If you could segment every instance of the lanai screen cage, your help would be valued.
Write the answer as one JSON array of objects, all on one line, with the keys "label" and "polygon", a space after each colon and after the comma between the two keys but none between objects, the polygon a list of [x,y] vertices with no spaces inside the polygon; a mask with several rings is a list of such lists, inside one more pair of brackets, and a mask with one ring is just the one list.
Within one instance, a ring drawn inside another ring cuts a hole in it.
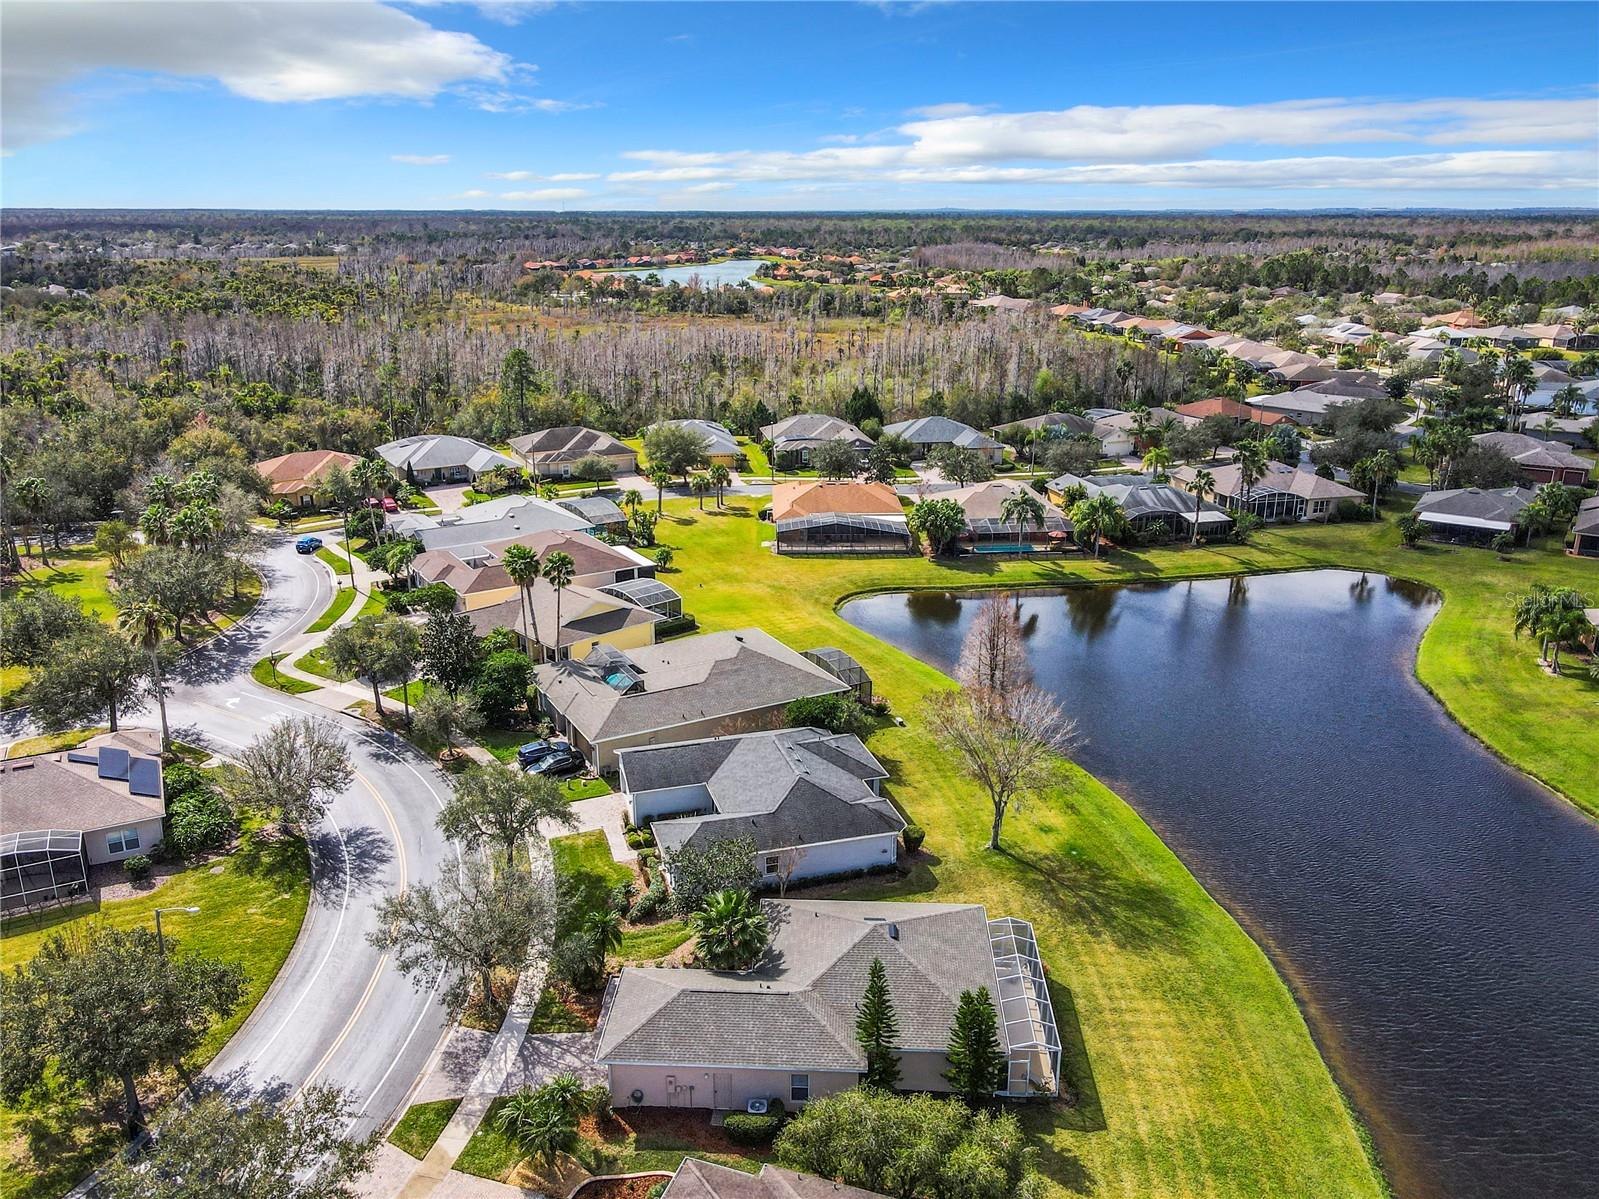
[{"label": "lanai screen cage", "polygon": [[599,589],[602,593],[626,600],[668,619],[675,619],[682,615],[683,607],[681,597],[673,588],[653,578],[641,577],[608,584]]},{"label": "lanai screen cage", "polygon": [[76,830],[51,829],[0,834],[0,904],[7,908],[44,905],[84,893],[87,883],[87,864],[83,849],[83,834]]},{"label": "lanai screen cage", "polygon": [[975,549],[994,548],[1023,548],[1032,549],[1064,546],[1071,526],[1061,514],[1051,506],[1046,508],[1044,529],[1030,523],[1024,524],[990,517],[968,518],[967,535]]},{"label": "lanai screen cage", "polygon": [[850,687],[856,699],[863,703],[870,702],[873,694],[872,680],[865,670],[851,655],[837,648],[825,647],[803,651],[802,656],[819,666]]},{"label": "lanai screen cage", "polygon": [[1056,1095],[1060,1090],[1061,1042],[1046,984],[1043,966],[1031,924],[1023,920],[1008,917],[989,921],[991,946],[999,988],[998,1006],[1008,1048],[1008,1071],[1004,1096],[1022,1098]]},{"label": "lanai screen cage", "polygon": [[777,521],[777,550],[788,553],[909,552],[911,545],[910,532],[904,520],[867,514],[823,513]]}]

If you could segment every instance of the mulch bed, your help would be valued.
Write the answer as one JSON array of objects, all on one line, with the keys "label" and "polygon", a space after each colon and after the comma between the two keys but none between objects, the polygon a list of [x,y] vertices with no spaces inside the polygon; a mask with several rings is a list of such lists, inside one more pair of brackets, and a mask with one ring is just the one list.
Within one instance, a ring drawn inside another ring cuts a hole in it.
[{"label": "mulch bed", "polygon": [[603,990],[592,993],[578,992],[565,983],[550,983],[550,988],[560,1004],[591,1030],[597,1028],[603,1000]]},{"label": "mulch bed", "polygon": [[636,1178],[622,1179],[597,1179],[585,1184],[575,1192],[573,1199],[646,1199],[652,1189],[661,1182],[671,1177],[670,1173]]},{"label": "mulch bed", "polygon": [[650,1107],[626,1107],[617,1109],[610,1118],[599,1123],[587,1116],[579,1126],[586,1136],[612,1141],[622,1139],[631,1131],[640,1147],[670,1145],[698,1153],[715,1153],[763,1159],[769,1151],[736,1143],[722,1128],[712,1126],[705,1110]]}]

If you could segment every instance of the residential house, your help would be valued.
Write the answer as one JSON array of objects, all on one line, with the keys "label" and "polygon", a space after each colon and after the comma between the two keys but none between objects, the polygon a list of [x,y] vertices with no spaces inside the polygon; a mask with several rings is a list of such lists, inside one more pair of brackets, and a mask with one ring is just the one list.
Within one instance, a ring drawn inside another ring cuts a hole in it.
[{"label": "residential house", "polygon": [[1258,395],[1249,398],[1248,405],[1263,412],[1279,415],[1299,425],[1311,426],[1323,424],[1327,421],[1330,410],[1339,405],[1354,401],[1349,397],[1326,394],[1305,389],[1299,389],[1279,393]]},{"label": "residential house", "polygon": [[312,450],[293,453],[260,461],[255,464],[255,469],[266,480],[272,501],[281,500],[296,508],[311,508],[319,506],[327,499],[323,485],[328,473],[336,466],[348,471],[359,459],[356,455],[328,450]]},{"label": "residential house", "polygon": [[848,684],[757,628],[702,634],[623,653],[601,647],[584,657],[540,665],[536,670],[540,706],[598,771],[614,771],[618,751],[630,747],[783,727],[785,706],[797,698],[849,691]]},{"label": "residential house", "polygon": [[1499,450],[1517,464],[1523,485],[1534,487],[1551,481],[1575,487],[1586,486],[1594,465],[1592,461],[1571,452],[1559,444],[1520,433],[1497,431],[1474,436],[1472,440],[1475,444]]},{"label": "residential house", "polygon": [[895,423],[885,427],[884,433],[903,437],[914,445],[918,459],[924,459],[939,445],[953,445],[972,450],[994,466],[1004,459],[1004,445],[963,423],[944,416],[930,416]]},{"label": "residential house", "polygon": [[1022,526],[1015,521],[1006,521],[1003,516],[1005,501],[1020,493],[1036,495],[1022,484],[1003,480],[992,480],[937,494],[937,498],[955,500],[966,514],[966,527],[958,539],[961,545],[977,553],[1059,550],[1066,547],[1072,526],[1053,505],[1043,504],[1044,523],[1042,527],[1030,524]]},{"label": "residential house", "polygon": [[1148,474],[1127,474],[1080,476],[1065,474],[1049,481],[1045,490],[1059,502],[1065,499],[1066,490],[1080,485],[1090,497],[1103,493],[1109,495],[1121,505],[1131,527],[1140,534],[1162,530],[1175,536],[1190,537],[1196,524],[1203,539],[1226,535],[1233,527],[1233,518],[1222,508],[1210,501],[1194,496],[1172,484],[1155,482]]},{"label": "residential house", "polygon": [[618,790],[626,796],[633,824],[648,825],[668,861],[674,852],[741,837],[753,842],[756,875],[772,886],[809,878],[833,877],[894,866],[905,820],[879,792],[888,772],[855,736],[813,728],[791,728],[628,749],[618,752]]},{"label": "residential house", "polygon": [[1582,501],[1572,528],[1572,543],[1569,552],[1579,556],[1599,558],[1599,495]]},{"label": "residential house", "polygon": [[1265,411],[1226,397],[1213,397],[1180,405],[1172,410],[1180,415],[1200,420],[1213,416],[1223,416],[1236,420],[1248,421],[1269,429],[1289,419],[1281,413]]},{"label": "residential house", "polygon": [[1562,324],[1533,324],[1525,327],[1525,331],[1537,337],[1539,345],[1563,350],[1584,351],[1599,349],[1599,332],[1582,332],[1570,325]]},{"label": "residential house", "polygon": [[1517,423],[1521,432],[1535,435],[1548,442],[1555,442],[1574,447],[1583,447],[1589,444],[1587,433],[1593,426],[1597,418],[1593,416],[1562,418],[1555,417],[1545,412],[1524,414]]},{"label": "residential house", "polygon": [[414,586],[445,582],[459,594],[464,611],[485,607],[518,597],[518,589],[504,566],[504,554],[511,546],[526,546],[543,562],[553,552],[563,552],[574,561],[574,585],[596,588],[638,578],[653,578],[657,568],[653,562],[629,547],[605,544],[587,533],[569,530],[546,530],[479,544],[462,545],[420,553],[411,563],[410,578]]},{"label": "residential house", "polygon": [[1093,437],[1095,420],[1087,415],[1053,411],[992,427],[991,432],[997,439],[1008,441],[1020,434],[1043,432],[1049,437],[1066,436]]},{"label": "residential house", "polygon": [[1145,412],[1125,411],[1097,420],[1094,426],[1094,435],[1100,439],[1104,456],[1117,458],[1139,453],[1148,448],[1149,440],[1139,432],[1140,428],[1165,431],[1176,425],[1191,427],[1200,424],[1198,419],[1167,408],[1153,408]]},{"label": "residential house", "polygon": [[1045,1098],[1060,1091],[1060,1039],[1033,930],[1024,920],[992,919],[975,904],[769,900],[764,905],[773,934],[767,951],[752,969],[738,973],[682,968],[625,967],[608,996],[598,1032],[596,1062],[605,1069],[613,1104],[743,1111],[751,1099],[782,1099],[790,1108],[857,1086],[866,1066],[855,1032],[857,1009],[873,960],[881,960],[900,1024],[896,1049],[902,1089],[947,1093],[947,1046],[961,993],[986,988],[999,1013],[999,1045],[1007,1060],[1007,1079],[1000,1095]]},{"label": "residential house", "polygon": [[581,426],[561,426],[523,435],[509,440],[510,447],[531,472],[543,477],[560,478],[570,477],[576,464],[585,458],[596,457],[604,461],[615,475],[637,472],[637,452],[609,434]]},{"label": "residential house", "polygon": [[820,480],[778,483],[773,487],[771,517],[776,526],[775,548],[781,553],[907,553],[914,547],[904,508],[896,491],[886,483]]},{"label": "residential house", "polygon": [[[1338,503],[1346,501],[1358,503],[1363,499],[1362,493],[1337,481],[1323,478],[1311,470],[1270,461],[1263,476],[1245,489],[1241,469],[1235,463],[1207,468],[1214,479],[1214,488],[1206,493],[1230,511],[1250,510],[1267,522],[1327,521],[1336,515]],[[1194,494],[1194,479],[1199,468],[1183,465],[1172,472],[1173,482]]]},{"label": "residential house", "polygon": [[687,429],[699,435],[705,446],[705,465],[721,465],[731,470],[738,467],[743,456],[734,434],[724,426],[712,421],[700,419],[680,419],[661,422],[662,426],[673,426]]},{"label": "residential house", "polygon": [[391,518],[385,527],[398,536],[415,538],[428,550],[439,549],[462,550],[467,557],[480,556],[481,548],[491,543],[513,541],[532,534],[559,531],[592,533],[596,530],[586,519],[554,502],[527,495],[510,495],[464,508],[460,512],[437,515],[419,512],[407,512]]},{"label": "residential house", "polygon": [[466,608],[475,632],[480,638],[501,627],[515,632],[523,648],[537,660],[583,659],[602,645],[616,651],[631,651],[655,645],[655,628],[665,617],[613,591],[575,584],[557,590],[547,579],[536,579],[524,597],[518,588],[511,595],[494,603]]},{"label": "residential house", "polygon": [[1526,488],[1510,487],[1490,490],[1472,488],[1435,491],[1422,495],[1414,507],[1414,515],[1428,526],[1428,536],[1436,540],[1483,545],[1502,533],[1519,536],[1521,529],[1521,515],[1536,493]]},{"label": "residential house", "polygon": [[1472,329],[1472,338],[1484,340],[1496,348],[1505,349],[1527,349],[1538,345],[1540,338],[1537,332],[1523,328],[1501,325]]},{"label": "residential house", "polygon": [[995,295],[982,298],[971,302],[970,307],[989,309],[1012,315],[1024,314],[1038,303],[1038,301],[1023,298]]},{"label": "residential house", "polygon": [[883,1199],[882,1195],[812,1175],[800,1173],[764,1163],[756,1175],[690,1157],[684,1157],[659,1199]]},{"label": "residential house", "polygon": [[488,471],[496,469],[521,470],[521,464],[512,458],[476,441],[452,435],[415,435],[377,446],[375,453],[387,462],[398,480],[420,487],[444,484],[472,483]]},{"label": "residential house", "polygon": [[159,733],[135,728],[92,736],[78,748],[0,760],[0,902],[7,906],[33,906],[67,899],[85,892],[90,867],[152,853],[162,842],[165,805]]},{"label": "residential house", "polygon": [[787,469],[810,467],[812,451],[831,441],[843,441],[864,456],[874,443],[854,425],[837,417],[812,413],[795,415],[761,428],[762,438],[771,441],[772,464]]}]

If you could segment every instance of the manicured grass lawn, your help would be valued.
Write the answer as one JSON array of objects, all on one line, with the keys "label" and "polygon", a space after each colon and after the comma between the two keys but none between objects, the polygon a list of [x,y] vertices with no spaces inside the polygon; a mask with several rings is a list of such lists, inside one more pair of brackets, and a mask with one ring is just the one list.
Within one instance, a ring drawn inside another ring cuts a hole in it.
[{"label": "manicured grass lawn", "polygon": [[754,476],[761,477],[772,475],[772,466],[761,445],[757,442],[744,437],[736,437],[737,444],[748,460],[749,466],[748,473]]},{"label": "manicured grass lawn", "polygon": [[523,1153],[512,1138],[498,1131],[494,1121],[506,1100],[500,1097],[491,1103],[477,1129],[454,1163],[453,1169],[483,1178],[500,1179],[522,1159]]},{"label": "manicured grass lawn", "polygon": [[603,832],[596,830],[554,838],[550,841],[556,878],[557,893],[563,900],[564,920],[555,932],[557,941],[574,929],[588,911],[606,907],[611,888],[632,877],[632,872],[612,858]]},{"label": "manicured grass lawn", "polygon": [[1599,687],[1579,678],[1550,679],[1536,666],[1534,645],[1511,636],[1508,597],[1538,580],[1599,590],[1592,567],[1549,549],[1517,552],[1508,563],[1488,552],[1452,547],[1401,548],[1391,523],[1302,527],[1261,532],[1250,546],[1147,548],[1094,560],[929,562],[921,559],[783,559],[761,551],[753,497],[731,497],[728,510],[699,512],[692,501],[672,500],[658,535],[679,553],[678,589],[691,595],[703,629],[761,626],[795,648],[834,645],[857,657],[907,725],[874,731],[868,745],[891,771],[890,793],[929,834],[924,856],[907,881],[854,887],[853,895],[984,902],[992,915],[1015,914],[1034,921],[1049,973],[1077,1107],[1037,1109],[1028,1116],[1042,1152],[1041,1166],[1059,1189],[1108,1196],[1378,1196],[1384,1185],[1285,985],[1261,951],[1125,803],[1090,776],[1074,769],[1058,792],[1009,817],[1002,854],[984,850],[989,814],[987,801],[930,739],[918,710],[926,693],[951,685],[943,675],[846,624],[834,610],[843,597],[868,590],[1059,585],[1336,566],[1385,571],[1435,585],[1447,599],[1421,645],[1417,672],[1467,727],[1508,757],[1599,813],[1599,720],[1594,719]]},{"label": "manicured grass lawn", "polygon": [[257,683],[291,694],[301,694],[321,689],[317,685],[289,676],[274,668],[272,661],[266,657],[255,663],[251,670],[251,676]]},{"label": "manicured grass lawn", "polygon": [[387,606],[384,597],[375,591],[366,595],[361,607],[357,614],[357,619],[370,615],[380,614],[385,611]]},{"label": "manicured grass lawn", "polygon": [[537,739],[535,732],[528,728],[505,728],[489,727],[478,731],[473,738],[501,762],[513,762],[518,748],[522,745]]},{"label": "manicured grass lawn", "polygon": [[349,575],[351,571],[350,564],[346,555],[327,546],[324,546],[316,550],[316,556],[331,568],[339,575]]},{"label": "manicured grass lawn", "polygon": [[8,749],[5,756],[9,758],[18,758],[37,754],[52,753],[75,748],[94,736],[107,731],[105,726],[45,734],[16,741]]},{"label": "manicured grass lawn", "polygon": [[403,704],[407,702],[412,706],[416,705],[425,693],[429,685],[426,680],[414,680],[402,687],[394,687],[383,692],[385,698],[392,699]]},{"label": "manicured grass lawn", "polygon": [[320,632],[329,628],[348,610],[357,593],[353,587],[340,587],[335,593],[332,601],[319,617],[303,631],[310,633]]},{"label": "manicured grass lawn", "polygon": [[462,1100],[455,1098],[416,1104],[410,1106],[388,1134],[388,1141],[419,1160],[425,1157],[449,1122]]},{"label": "manicured grass lawn", "polygon": [[[228,858],[192,867],[146,895],[98,904],[86,904],[6,921],[0,939],[0,966],[7,970],[30,959],[51,934],[98,919],[117,927],[152,926],[155,906],[198,906],[201,913],[168,919],[164,931],[179,950],[238,963],[248,976],[244,1001],[231,1018],[211,1031],[189,1065],[197,1068],[211,1059],[248,1016],[285,960],[299,932],[309,898],[309,860],[303,840],[267,837],[257,828],[244,834],[239,849]],[[62,1194],[120,1142],[115,1124],[96,1121],[91,1102],[68,1098],[26,1109],[0,1106],[0,1173],[8,1177],[4,1192],[8,1199],[44,1199]]]},{"label": "manicured grass lawn", "polygon": [[317,646],[308,651],[292,664],[299,670],[340,682],[349,680],[352,676],[341,673],[329,662],[323,646]]},{"label": "manicured grass lawn", "polygon": [[608,782],[601,778],[578,778],[566,779],[561,785],[562,793],[569,802],[602,796],[610,793],[612,789]]},{"label": "manicured grass lawn", "polygon": [[694,934],[682,920],[664,920],[657,924],[626,930],[623,935],[622,944],[618,956],[622,961],[635,963],[652,961],[667,956],[689,939]]},{"label": "manicured grass lawn", "polygon": [[546,986],[540,996],[529,1024],[529,1033],[564,1033],[589,1031],[589,1027],[572,1009],[562,1002],[555,989]]}]

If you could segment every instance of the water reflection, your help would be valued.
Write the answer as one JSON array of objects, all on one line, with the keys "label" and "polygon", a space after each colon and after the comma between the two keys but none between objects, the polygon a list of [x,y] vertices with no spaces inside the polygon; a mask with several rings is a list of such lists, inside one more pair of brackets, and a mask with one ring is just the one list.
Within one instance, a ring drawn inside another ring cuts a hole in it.
[{"label": "water reflection", "polygon": [[[1306,1015],[1369,1123],[1401,1199],[1521,1199],[1599,1195],[1591,1157],[1599,1122],[1599,1019],[1592,1005],[1599,979],[1599,827],[1501,763],[1452,723],[1415,680],[1409,664],[1439,596],[1413,583],[1344,570],[1189,583],[1064,589],[1058,596],[1030,592],[1024,602],[1030,656],[1039,681],[1058,695],[1089,739],[1079,755],[1086,768],[1116,783],[1201,880],[1264,943],[1307,1000]],[[845,619],[947,669],[980,599],[942,594],[925,618],[926,597],[875,596],[845,606]]]},{"label": "water reflection", "polygon": [[953,592],[941,591],[918,591],[905,594],[903,601],[909,614],[919,622],[948,626],[960,622],[962,611],[961,598]]}]

